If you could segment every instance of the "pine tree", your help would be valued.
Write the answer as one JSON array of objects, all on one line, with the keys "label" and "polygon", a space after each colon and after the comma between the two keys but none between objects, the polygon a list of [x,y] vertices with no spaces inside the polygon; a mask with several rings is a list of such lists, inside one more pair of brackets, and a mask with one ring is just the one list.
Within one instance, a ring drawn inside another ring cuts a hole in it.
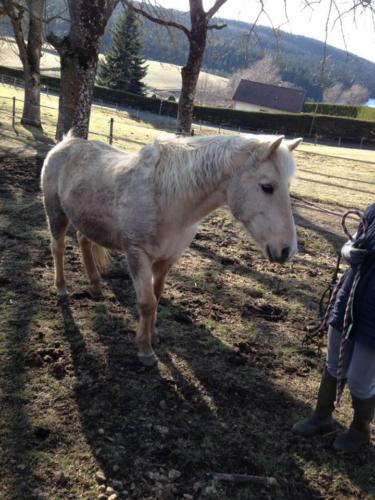
[{"label": "pine tree", "polygon": [[100,65],[98,75],[98,84],[113,89],[132,92],[138,94],[143,95],[145,91],[145,86],[142,80],[147,72],[144,59],[139,55],[142,47],[140,37],[139,22],[136,15],[132,9],[126,9],[117,22],[114,28],[112,45]]}]

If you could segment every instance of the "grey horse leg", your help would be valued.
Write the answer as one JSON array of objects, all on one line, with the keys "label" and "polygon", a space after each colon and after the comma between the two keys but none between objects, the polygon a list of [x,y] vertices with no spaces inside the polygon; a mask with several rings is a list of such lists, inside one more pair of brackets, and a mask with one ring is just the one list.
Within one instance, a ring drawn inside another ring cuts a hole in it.
[{"label": "grey horse leg", "polygon": [[54,269],[55,277],[54,281],[57,291],[58,297],[63,297],[67,295],[64,271],[65,236],[70,221],[63,211],[56,199],[52,202],[45,196],[45,207],[51,233],[51,250],[54,262]]},{"label": "grey horse leg", "polygon": [[92,242],[85,236],[79,231],[77,231],[77,237],[80,247],[82,255],[83,262],[88,279],[90,284],[89,289],[90,295],[94,298],[100,298],[102,294],[100,282],[100,275],[94,260],[92,250]]},{"label": "grey horse leg", "polygon": [[129,270],[133,280],[137,298],[137,305],[139,313],[139,324],[135,340],[138,348],[138,356],[142,364],[148,367],[154,366],[157,362],[157,359],[152,348],[151,342],[152,332],[157,305],[157,300],[154,292],[153,283],[152,265],[147,255],[142,251],[138,249],[133,249],[128,252],[128,260]]}]

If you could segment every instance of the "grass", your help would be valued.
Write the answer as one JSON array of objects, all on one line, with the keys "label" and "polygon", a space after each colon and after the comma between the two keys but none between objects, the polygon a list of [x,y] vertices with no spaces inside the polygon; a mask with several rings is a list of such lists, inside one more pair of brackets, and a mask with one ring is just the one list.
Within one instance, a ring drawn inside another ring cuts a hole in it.
[{"label": "grass", "polygon": [[[146,59],[147,73],[143,81],[151,90],[155,89],[165,94],[169,91],[173,94],[180,91],[181,87],[181,66]],[[0,65],[21,70],[22,66],[18,56],[18,52],[16,44],[13,40],[9,39],[5,41],[0,41],[0,49],[2,48],[0,56]],[[60,77],[60,57],[49,47],[44,52],[41,59],[41,72],[46,75],[56,77]],[[211,83],[215,85],[225,85],[228,79],[202,71],[200,75],[200,80],[206,84]]]},{"label": "grass", "polygon": [[[316,397],[322,361],[313,349],[301,347],[306,322],[315,319],[320,294],[330,279],[337,249],[343,241],[338,213],[353,204],[362,207],[374,197],[356,191],[367,179],[370,192],[373,164],[318,155],[302,151],[297,154],[301,175],[312,180],[298,179],[292,193],[313,205],[295,205],[300,250],[294,261],[284,266],[268,263],[226,211],[216,212],[203,224],[191,248],[171,271],[161,305],[159,328],[165,341],[156,349],[160,360],[157,370],[146,371],[137,365],[133,341],[137,317],[134,292],[126,268],[117,256],[104,280],[104,300],[96,304],[85,295],[85,280],[74,233],[68,234],[66,273],[71,294],[69,304],[57,303],[52,286],[53,274],[47,232],[38,185],[40,162],[33,157],[19,158],[6,151],[0,161],[0,299],[4,307],[0,320],[0,426],[3,435],[0,444],[0,491],[3,498],[93,499],[103,494],[109,485],[122,499],[226,498],[231,499],[287,498],[291,500],[305,498],[372,498],[375,494],[373,445],[356,457],[339,457],[331,449],[332,436],[317,437],[310,441],[294,437],[289,428],[295,420],[308,413]],[[234,472],[281,477],[284,481],[280,490],[213,484],[206,474],[213,471]],[[133,122],[125,115],[124,132],[134,131],[134,150],[149,138],[142,134],[159,131],[148,123]],[[337,418],[342,427],[350,423],[351,412],[347,397]],[[182,475],[172,480],[171,471],[177,469]],[[103,491],[98,472],[105,474]],[[276,320],[270,317],[271,311],[279,314]]]}]

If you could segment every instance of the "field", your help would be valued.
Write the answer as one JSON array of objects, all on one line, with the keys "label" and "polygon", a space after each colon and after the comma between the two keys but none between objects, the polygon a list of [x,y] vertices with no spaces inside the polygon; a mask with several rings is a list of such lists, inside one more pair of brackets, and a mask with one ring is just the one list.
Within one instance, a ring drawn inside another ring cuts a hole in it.
[{"label": "field", "polygon": [[[165,63],[161,63],[157,61],[146,60],[147,69],[147,74],[144,79],[144,83],[153,91],[160,91],[162,95],[168,95],[168,91],[175,94],[179,92],[181,87],[181,75],[180,71],[181,67],[173,64]],[[16,43],[10,39],[5,41],[0,41],[0,65],[18,69],[22,68],[18,55]],[[56,77],[60,77],[60,61],[55,51],[46,47],[41,60],[41,72],[46,75]],[[204,82],[204,84],[211,83],[215,85],[225,85],[227,80],[225,78],[202,71],[200,75],[200,82]]]},{"label": "field", "polygon": [[[292,187],[294,210],[298,227],[299,251],[294,261],[283,266],[267,263],[250,239],[225,210],[218,211],[205,221],[192,245],[171,272],[159,310],[159,328],[164,341],[157,347],[158,367],[149,371],[138,365],[133,341],[137,317],[134,294],[124,256],[114,254],[111,268],[104,277],[104,300],[97,302],[90,300],[73,229],[67,237],[66,274],[71,297],[67,303],[58,303],[53,288],[53,269],[39,186],[41,156],[33,154],[33,131],[23,131],[17,138],[0,114],[0,207],[0,296],[2,307],[0,322],[0,499],[12,499],[198,499],[369,499],[375,497],[374,442],[355,457],[338,456],[330,449],[335,433],[306,440],[292,435],[290,425],[309,412],[314,403],[324,359],[313,346],[301,344],[308,323],[316,319],[319,300],[333,273],[337,252],[344,240],[340,225],[340,215],[349,207],[363,208],[374,199],[374,153],[323,148],[308,145],[296,154],[300,172]],[[129,150],[135,150],[161,133],[155,122],[118,113]],[[241,473],[277,477],[279,487],[225,485],[211,480],[211,472]],[[337,416],[339,430],[350,423],[351,413],[348,393]],[[115,110],[98,110],[97,126]],[[46,141],[53,136],[53,116],[42,138]]]}]

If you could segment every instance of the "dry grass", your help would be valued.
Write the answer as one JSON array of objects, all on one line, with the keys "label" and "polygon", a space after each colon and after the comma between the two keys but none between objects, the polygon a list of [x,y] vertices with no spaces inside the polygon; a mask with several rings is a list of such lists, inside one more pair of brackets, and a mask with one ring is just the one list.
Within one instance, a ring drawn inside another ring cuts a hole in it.
[{"label": "dry grass", "polygon": [[[328,203],[316,202],[314,206],[323,213],[295,207],[299,237],[299,253],[293,262],[283,266],[267,263],[226,211],[219,211],[206,221],[194,242],[170,274],[159,312],[159,329],[165,341],[156,349],[160,360],[157,370],[146,371],[138,366],[133,341],[137,317],[134,293],[126,267],[117,256],[104,281],[104,300],[96,304],[85,293],[85,280],[74,233],[67,237],[67,280],[71,294],[70,303],[58,304],[52,287],[53,275],[48,236],[38,185],[40,163],[31,157],[18,159],[5,150],[1,159],[0,208],[0,299],[4,307],[0,322],[0,425],[2,432],[0,447],[0,490],[3,498],[52,499],[90,499],[110,494],[109,485],[122,499],[165,499],[200,498],[244,500],[275,498],[371,499],[375,494],[373,445],[356,457],[337,457],[331,449],[332,436],[317,437],[310,441],[294,437],[289,427],[314,404],[322,361],[313,349],[301,347],[306,322],[316,317],[317,302],[330,277],[342,238],[338,219],[323,210],[342,210],[343,189],[324,195],[327,185],[321,184],[319,197]],[[206,475],[211,471],[237,472],[280,477],[283,485],[277,490],[242,488],[212,484]],[[342,165],[333,158],[320,157],[330,175],[341,177]],[[297,156],[303,169],[316,170],[316,157],[303,152]],[[337,421],[344,427],[351,421],[350,406],[346,397]],[[350,168],[364,176],[370,166],[350,160]],[[345,205],[351,200],[349,190]],[[297,182],[296,193],[302,194]]]},{"label": "dry grass", "polygon": [[[151,89],[159,90],[164,93],[169,90],[174,93],[179,92],[181,87],[181,67],[177,65],[166,63],[162,63],[158,61],[146,60],[148,70],[143,82]],[[17,47],[14,41],[11,39],[5,42],[1,42],[0,51],[0,65],[18,69],[22,68],[18,55]],[[43,53],[41,61],[41,72],[46,75],[56,77],[60,77],[60,60],[55,51],[48,47]],[[202,71],[200,77],[200,81],[211,84],[226,86],[227,79]]]}]

